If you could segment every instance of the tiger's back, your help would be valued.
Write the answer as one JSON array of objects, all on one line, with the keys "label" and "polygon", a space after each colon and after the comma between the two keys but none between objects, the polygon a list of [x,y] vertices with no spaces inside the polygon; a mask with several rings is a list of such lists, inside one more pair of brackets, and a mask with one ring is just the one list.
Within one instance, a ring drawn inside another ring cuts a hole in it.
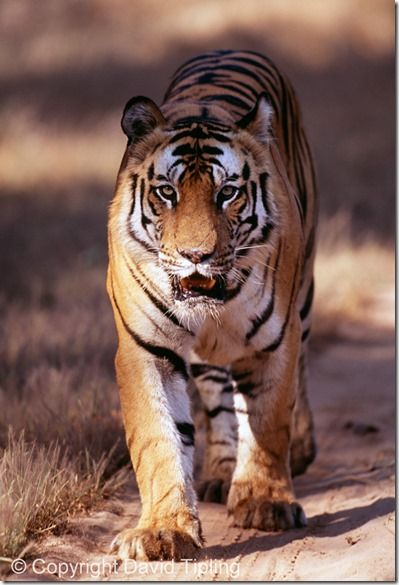
[{"label": "tiger's back", "polygon": [[[313,296],[313,267],[317,208],[314,169],[295,94],[288,81],[268,58],[250,51],[217,51],[193,58],[177,70],[160,109],[147,98],[132,98],[125,109],[121,124],[129,140],[110,213],[108,287],[120,339],[116,363],[127,439],[143,502],[143,513],[137,528],[123,532],[114,544],[118,554],[142,559],[173,558],[188,554],[202,543],[192,476],[194,432],[186,389],[189,373],[194,378],[208,416],[208,439],[200,495],[211,501],[228,501],[228,510],[238,525],[273,530],[303,525],[306,517],[293,495],[291,474],[303,472],[314,457],[313,423],[306,392],[306,354]],[[137,410],[139,401],[144,403],[145,429]],[[166,470],[165,457],[173,461]]]}]

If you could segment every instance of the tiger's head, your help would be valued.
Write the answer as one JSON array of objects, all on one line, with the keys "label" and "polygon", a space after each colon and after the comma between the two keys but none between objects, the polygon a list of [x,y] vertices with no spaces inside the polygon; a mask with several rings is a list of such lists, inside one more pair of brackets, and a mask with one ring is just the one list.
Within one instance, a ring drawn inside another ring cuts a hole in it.
[{"label": "tiger's head", "polygon": [[[181,103],[174,104],[174,110],[163,106],[163,113],[149,98],[135,97],[126,104],[122,119],[122,128],[128,139],[128,144],[118,177],[118,189],[125,193],[124,220],[128,234],[145,252],[156,255],[158,264],[167,273],[175,303],[190,307],[222,305],[232,294],[244,276],[248,253],[253,248],[264,244],[275,224],[276,209],[268,188],[268,151],[272,113],[267,97],[262,93],[252,111],[236,122],[223,109],[215,114],[215,109],[193,106],[191,110]],[[184,107],[185,118],[180,114]]]}]

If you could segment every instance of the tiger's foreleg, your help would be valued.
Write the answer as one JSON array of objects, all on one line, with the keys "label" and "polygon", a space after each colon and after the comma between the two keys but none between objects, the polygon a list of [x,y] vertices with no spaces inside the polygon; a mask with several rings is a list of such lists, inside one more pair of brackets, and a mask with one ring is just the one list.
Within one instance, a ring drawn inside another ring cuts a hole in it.
[{"label": "tiger's foreleg", "polygon": [[247,528],[251,527],[269,531],[275,531],[306,525],[306,519],[302,508],[295,500],[291,479],[289,460],[292,418],[296,397],[297,375],[299,347],[299,325],[293,320],[287,330],[283,341],[277,349],[257,354],[252,357],[233,364],[233,373],[237,386],[235,401],[238,420],[239,438],[237,463],[228,500],[228,512],[233,515],[235,524]]},{"label": "tiger's foreleg", "polygon": [[299,361],[298,374],[298,393],[293,415],[292,442],[291,441],[290,462],[291,472],[292,476],[300,475],[305,472],[308,466],[312,463],[316,456],[317,451],[314,430],[313,418],[308,398],[307,385],[307,348],[303,345]]},{"label": "tiger's foreleg", "polygon": [[[179,362],[178,356],[170,360],[171,350],[166,350],[164,358],[155,357],[145,348],[141,347],[126,333],[121,336],[116,361],[117,378],[120,391],[122,411],[125,427],[127,443],[135,472],[142,502],[142,513],[136,528],[123,530],[115,539],[111,547],[120,557],[141,560],[152,560],[192,558],[196,549],[202,545],[201,528],[197,512],[196,497],[193,486],[193,467],[194,429],[190,415],[183,361]],[[180,368],[176,373],[176,361]]]},{"label": "tiger's foreleg", "polygon": [[309,282],[307,290],[305,288],[301,304],[300,317],[302,325],[301,344],[301,351],[299,360],[298,375],[298,393],[293,416],[293,423],[291,449],[290,459],[292,476],[298,475],[305,472],[308,466],[315,458],[317,451],[314,431],[313,418],[308,398],[307,364],[309,336],[311,328],[313,297],[314,299],[314,282],[312,276],[313,257],[308,261],[307,271],[309,272],[305,276],[305,281]]},{"label": "tiger's foreleg", "polygon": [[[191,372],[202,401],[205,413],[207,425],[206,444],[204,458],[198,492],[199,498],[204,501],[222,503],[226,502],[236,461],[237,439],[237,422],[234,408],[233,387],[230,370],[224,368],[205,363],[201,361],[195,361],[191,366]],[[199,360],[196,355],[194,359]]]}]

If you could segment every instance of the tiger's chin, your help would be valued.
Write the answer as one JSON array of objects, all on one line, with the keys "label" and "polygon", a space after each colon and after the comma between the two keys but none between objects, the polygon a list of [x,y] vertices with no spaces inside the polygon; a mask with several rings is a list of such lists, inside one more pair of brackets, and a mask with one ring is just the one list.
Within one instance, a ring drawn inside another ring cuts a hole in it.
[{"label": "tiger's chin", "polygon": [[202,325],[204,321],[210,318],[218,322],[227,297],[227,291],[224,278],[217,275],[213,277],[206,277],[198,273],[194,273],[187,277],[181,278],[174,276],[172,279],[172,289],[174,300],[174,312],[181,323],[191,328],[192,326],[197,327]]}]

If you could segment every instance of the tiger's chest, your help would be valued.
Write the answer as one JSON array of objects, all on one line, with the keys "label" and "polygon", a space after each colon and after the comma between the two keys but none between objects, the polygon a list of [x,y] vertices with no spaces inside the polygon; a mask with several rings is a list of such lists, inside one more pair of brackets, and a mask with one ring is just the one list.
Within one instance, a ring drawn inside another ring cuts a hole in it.
[{"label": "tiger's chest", "polygon": [[281,329],[284,317],[276,310],[268,321],[267,325],[255,335],[250,336],[254,322],[265,306],[269,304],[270,291],[266,291],[264,295],[255,301],[254,297],[255,285],[248,283],[247,290],[243,291],[239,298],[231,302],[218,319],[207,319],[197,333],[194,342],[194,348],[197,354],[205,361],[222,366],[230,364],[260,351],[275,339]]}]

